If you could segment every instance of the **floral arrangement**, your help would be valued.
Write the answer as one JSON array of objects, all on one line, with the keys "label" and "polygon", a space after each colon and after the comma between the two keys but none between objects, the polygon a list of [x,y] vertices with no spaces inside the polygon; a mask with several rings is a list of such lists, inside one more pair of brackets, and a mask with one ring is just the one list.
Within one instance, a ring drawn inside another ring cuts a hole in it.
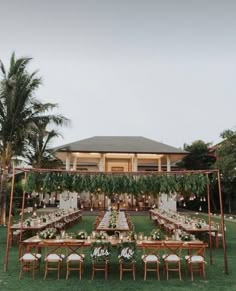
[{"label": "floral arrangement", "polygon": [[185,224],[187,224],[191,222],[191,219],[187,217],[185,217]]},{"label": "floral arrangement", "polygon": [[53,239],[57,236],[56,235],[57,230],[54,228],[48,228],[44,230],[39,233],[39,237],[43,239]]},{"label": "floral arrangement", "polygon": [[197,229],[201,229],[202,227],[201,223],[199,222],[195,224],[195,226]]},{"label": "floral arrangement", "polygon": [[160,230],[158,229],[153,229],[151,232],[151,238],[154,240],[161,240],[162,238],[162,234]]},{"label": "floral arrangement", "polygon": [[181,240],[184,241],[191,241],[191,237],[190,234],[184,233],[181,235]]},{"label": "floral arrangement", "polygon": [[135,239],[136,241],[137,235],[134,231],[130,231],[128,234],[127,238],[130,240],[134,241]]},{"label": "floral arrangement", "polygon": [[109,228],[116,228],[117,222],[117,220],[118,214],[116,210],[113,210],[110,215],[109,220]]},{"label": "floral arrangement", "polygon": [[25,223],[27,226],[28,227],[32,226],[31,225],[31,219],[27,219],[26,218]]},{"label": "floral arrangement", "polygon": [[75,237],[77,238],[75,239],[87,239],[87,232],[86,232],[82,230],[78,232]]},{"label": "floral arrangement", "polygon": [[106,239],[108,235],[107,234],[106,232],[97,232],[95,235],[95,239],[97,239],[101,240]]}]

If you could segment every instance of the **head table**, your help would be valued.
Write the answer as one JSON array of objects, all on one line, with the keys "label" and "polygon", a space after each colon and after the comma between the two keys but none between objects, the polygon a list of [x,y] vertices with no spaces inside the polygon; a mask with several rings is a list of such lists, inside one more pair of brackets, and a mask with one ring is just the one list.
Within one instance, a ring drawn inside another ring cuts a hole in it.
[{"label": "head table", "polygon": [[[110,242],[112,246],[116,246],[121,243],[125,241],[129,241],[130,240],[123,238],[125,239],[116,238],[113,236],[106,238],[108,239],[100,240],[89,237],[88,239],[83,240],[79,239],[67,238],[61,239],[63,238],[53,239],[41,239],[36,236],[35,236],[20,242],[20,246],[24,246],[28,250],[32,249],[30,248],[36,246],[40,248],[51,246],[58,246],[63,247],[81,245],[81,242],[84,247],[89,247],[95,242]],[[161,249],[165,249],[165,243],[177,243],[182,244],[182,248],[184,249],[188,249],[190,243],[198,244],[203,247],[206,248],[208,247],[208,244],[203,242],[199,240],[189,241],[183,241],[177,240],[179,241],[171,240],[163,240],[159,241],[155,240],[136,240],[136,243],[138,248],[142,248],[143,244],[154,243],[158,243]]]}]

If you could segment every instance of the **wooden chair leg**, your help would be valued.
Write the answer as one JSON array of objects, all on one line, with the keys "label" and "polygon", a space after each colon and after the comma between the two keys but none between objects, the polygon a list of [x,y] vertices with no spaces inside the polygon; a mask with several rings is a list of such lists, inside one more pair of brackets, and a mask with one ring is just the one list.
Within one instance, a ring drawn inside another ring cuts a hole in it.
[{"label": "wooden chair leg", "polygon": [[58,281],[60,279],[60,275],[61,267],[61,262],[58,262]]},{"label": "wooden chair leg", "polygon": [[44,280],[46,279],[48,270],[47,271],[48,266],[48,262],[46,261],[45,265],[45,269]]},{"label": "wooden chair leg", "polygon": [[32,273],[33,279],[34,281],[35,269],[35,262],[34,260],[32,268]]},{"label": "wooden chair leg", "polygon": [[182,280],[181,271],[181,265],[179,261],[178,263],[179,272],[179,276],[180,280]]},{"label": "wooden chair leg", "polygon": [[156,267],[157,269],[157,277],[159,281],[160,279],[159,266],[158,262]]},{"label": "wooden chair leg", "polygon": [[92,265],[92,281],[94,278],[94,265]]},{"label": "wooden chair leg", "polygon": [[205,270],[205,266],[203,262],[202,271],[203,277],[206,281]]},{"label": "wooden chair leg", "polygon": [[105,280],[107,280],[108,270],[108,265],[106,263],[105,270]]},{"label": "wooden chair leg", "polygon": [[136,280],[136,267],[134,262],[133,265],[133,279]]},{"label": "wooden chair leg", "polygon": [[122,263],[120,263],[120,280],[122,280],[123,271],[122,267]]},{"label": "wooden chair leg", "polygon": [[67,267],[66,280],[68,279],[69,275],[69,262],[67,262]]}]

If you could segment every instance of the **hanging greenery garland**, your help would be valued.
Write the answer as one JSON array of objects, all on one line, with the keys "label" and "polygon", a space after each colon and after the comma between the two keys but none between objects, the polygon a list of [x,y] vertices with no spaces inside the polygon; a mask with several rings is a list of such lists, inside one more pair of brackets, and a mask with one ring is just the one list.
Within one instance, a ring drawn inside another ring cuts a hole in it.
[{"label": "hanging greenery garland", "polygon": [[119,195],[124,193],[131,194],[135,196],[142,194],[152,195],[156,198],[161,193],[165,193],[170,194],[175,193],[179,193],[185,197],[195,194],[197,196],[203,196],[206,192],[206,186],[209,181],[205,174],[188,174],[184,175],[180,174],[157,174],[137,175],[103,174],[105,173],[97,174],[85,174],[69,173],[65,172],[61,173],[57,172],[42,173],[30,172],[27,176],[26,182],[24,188],[26,192],[40,191],[51,192],[74,191],[79,192],[86,191],[94,194],[99,193],[103,193],[109,197],[111,197],[115,194]]}]

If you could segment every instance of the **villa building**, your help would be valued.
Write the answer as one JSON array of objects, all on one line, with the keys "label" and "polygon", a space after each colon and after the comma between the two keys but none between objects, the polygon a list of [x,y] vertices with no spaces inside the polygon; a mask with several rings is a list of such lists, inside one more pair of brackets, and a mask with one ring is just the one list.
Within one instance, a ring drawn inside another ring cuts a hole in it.
[{"label": "villa building", "polygon": [[[176,169],[176,163],[186,156],[188,152],[147,138],[135,136],[96,136],[54,148],[55,156],[63,162],[64,169],[71,170],[94,172],[127,172],[150,171],[154,172],[159,171],[171,171],[171,169]],[[163,208],[175,208],[177,204],[163,195],[158,199],[161,201],[156,201],[152,197],[143,195],[139,198],[124,194],[122,197],[115,197],[113,202],[108,197],[104,204],[104,193],[99,194],[95,197],[89,193],[71,193],[70,200],[68,195],[61,195],[60,202],[60,208],[75,207],[79,205],[79,207],[90,209],[96,209],[113,206],[118,203],[121,208],[128,209],[145,209],[149,208],[155,203],[163,206]],[[64,196],[68,199],[63,199]]]}]

